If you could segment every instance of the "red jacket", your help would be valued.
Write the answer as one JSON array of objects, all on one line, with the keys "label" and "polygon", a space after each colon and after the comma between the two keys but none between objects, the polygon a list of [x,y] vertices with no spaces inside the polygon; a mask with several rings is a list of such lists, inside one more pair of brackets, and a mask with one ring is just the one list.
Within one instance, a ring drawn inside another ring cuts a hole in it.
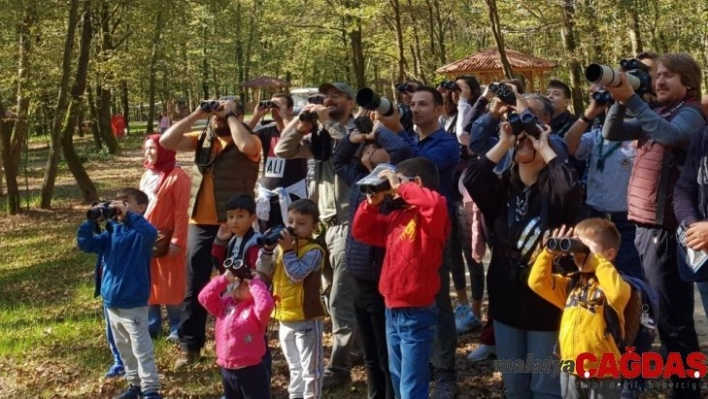
[{"label": "red jacket", "polygon": [[422,307],[433,304],[440,287],[440,279],[438,271],[442,263],[444,247],[450,232],[450,224],[446,201],[439,193],[410,182],[399,185],[398,194],[410,206],[405,209],[396,210],[387,215],[380,215],[378,207],[362,202],[355,215],[351,233],[355,239],[367,244],[386,248],[385,256],[378,289],[385,298],[387,308]]}]

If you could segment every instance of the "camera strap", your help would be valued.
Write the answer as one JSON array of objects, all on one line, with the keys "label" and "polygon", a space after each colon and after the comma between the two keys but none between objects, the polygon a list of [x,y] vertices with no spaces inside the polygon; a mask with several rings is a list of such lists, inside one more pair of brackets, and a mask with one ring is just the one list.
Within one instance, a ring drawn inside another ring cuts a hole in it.
[{"label": "camera strap", "polygon": [[254,228],[249,228],[248,232],[242,237],[240,245],[237,253],[233,254],[234,247],[239,237],[233,237],[230,241],[228,245],[228,249],[227,254],[231,255],[230,257],[235,260],[239,259],[245,261],[244,256],[244,252],[248,243],[253,237],[255,233]]},{"label": "camera strap", "polygon": [[623,142],[616,142],[607,152],[603,154],[604,145],[606,140],[601,135],[598,145],[598,158],[596,166],[598,171],[601,173],[603,173],[605,165],[605,160],[620,148]]}]

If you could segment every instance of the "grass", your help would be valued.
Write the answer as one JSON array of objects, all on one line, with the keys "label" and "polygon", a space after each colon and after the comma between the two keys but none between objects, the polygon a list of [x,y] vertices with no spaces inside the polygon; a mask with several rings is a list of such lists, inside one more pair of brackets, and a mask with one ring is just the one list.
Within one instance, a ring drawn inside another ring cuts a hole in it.
[{"label": "grass", "polygon": [[[28,152],[26,174],[28,183],[25,187],[25,167],[21,169],[22,204],[29,200],[31,210],[16,216],[0,216],[0,398],[86,398],[111,397],[124,388],[124,380],[103,380],[103,375],[112,361],[106,342],[101,302],[93,296],[93,280],[94,256],[80,253],[75,247],[75,232],[85,216],[86,205],[80,203],[78,190],[65,164],[60,164],[51,210],[38,210],[38,205],[44,166],[48,151],[38,139]],[[220,378],[213,351],[213,341],[209,340],[200,362],[185,370],[174,370],[172,366],[178,354],[178,348],[159,338],[154,347],[166,398],[202,399],[219,398],[221,394]],[[122,186],[136,186],[143,171],[141,149],[143,134],[121,139],[121,155],[115,156],[95,152],[90,137],[77,139],[77,149],[102,198],[109,198]],[[478,344],[478,333],[459,337],[456,358],[460,398],[502,398],[501,377],[493,371],[491,361],[470,365],[464,356]],[[273,398],[287,397],[288,370],[277,341],[277,331],[272,331],[270,345],[274,354]],[[324,393],[325,398],[361,398],[366,396],[366,379],[363,367],[355,366],[352,372],[352,384]],[[329,358],[332,335],[325,333],[325,359]],[[177,157],[180,162],[188,164],[191,158],[188,153]],[[6,209],[6,197],[0,197],[0,209]],[[214,337],[211,321],[207,331],[207,337]]]}]

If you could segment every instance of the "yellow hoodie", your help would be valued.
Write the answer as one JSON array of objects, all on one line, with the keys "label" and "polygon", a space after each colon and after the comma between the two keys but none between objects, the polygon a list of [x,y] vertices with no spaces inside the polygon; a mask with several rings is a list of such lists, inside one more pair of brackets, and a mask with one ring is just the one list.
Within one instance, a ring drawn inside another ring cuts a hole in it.
[{"label": "yellow hoodie", "polygon": [[559,339],[561,361],[571,360],[575,362],[580,353],[593,353],[597,358],[596,362],[585,361],[584,368],[597,368],[604,353],[613,353],[618,362],[621,355],[610,333],[605,333],[606,323],[603,314],[605,306],[611,306],[618,315],[621,328],[624,329],[624,311],[631,294],[631,286],[624,281],[610,261],[600,254],[593,254],[587,261],[587,269],[594,272],[581,273],[571,293],[567,292],[572,278],[552,273],[553,255],[545,249],[537,258],[530,273],[528,284],[533,291],[546,300],[563,310],[560,328]]}]

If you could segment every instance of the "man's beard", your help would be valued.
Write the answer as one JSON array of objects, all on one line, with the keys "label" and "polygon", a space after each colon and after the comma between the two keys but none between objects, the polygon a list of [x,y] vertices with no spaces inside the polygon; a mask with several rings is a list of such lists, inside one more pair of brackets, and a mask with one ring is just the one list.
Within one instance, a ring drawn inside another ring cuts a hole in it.
[{"label": "man's beard", "polygon": [[226,125],[221,125],[221,126],[214,128],[214,133],[219,137],[226,137],[231,135],[230,128]]},{"label": "man's beard", "polygon": [[339,121],[344,115],[345,114],[345,110],[339,107],[336,108],[336,109],[329,112],[329,116],[332,120],[336,121]]}]

